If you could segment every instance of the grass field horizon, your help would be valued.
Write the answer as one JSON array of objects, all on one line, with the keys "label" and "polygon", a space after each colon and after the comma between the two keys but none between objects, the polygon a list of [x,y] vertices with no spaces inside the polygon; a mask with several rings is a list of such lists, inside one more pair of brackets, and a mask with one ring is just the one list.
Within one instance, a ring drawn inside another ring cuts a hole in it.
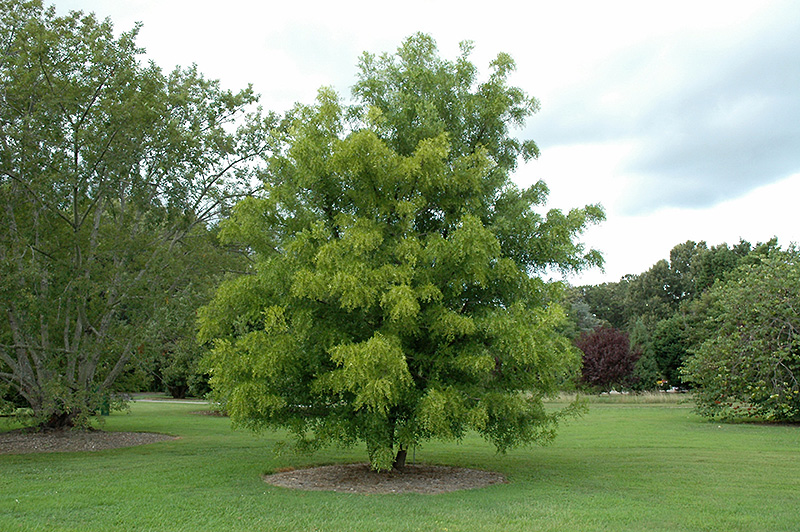
[{"label": "grass field horizon", "polygon": [[699,418],[685,402],[591,403],[587,414],[562,426],[554,444],[497,455],[491,445],[472,435],[459,444],[430,442],[416,450],[415,461],[498,471],[506,475],[509,484],[437,495],[364,495],[290,490],[266,485],[260,475],[283,468],[366,461],[362,445],[347,449],[330,448],[309,456],[274,452],[283,434],[272,432],[257,436],[245,431],[231,431],[228,418],[196,415],[197,404],[133,403],[129,413],[116,413],[106,419],[104,430],[161,432],[181,437],[177,440],[137,447],[89,453],[0,455],[0,530],[99,530],[232,530],[330,530],[441,531],[508,530],[579,531],[604,530],[769,531],[798,530],[800,483],[800,427],[712,423]]}]

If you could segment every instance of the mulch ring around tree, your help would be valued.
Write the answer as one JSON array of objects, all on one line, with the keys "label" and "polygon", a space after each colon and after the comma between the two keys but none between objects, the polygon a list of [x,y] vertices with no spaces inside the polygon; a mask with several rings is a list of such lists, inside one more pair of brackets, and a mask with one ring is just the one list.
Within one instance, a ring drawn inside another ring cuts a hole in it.
[{"label": "mulch ring around tree", "polygon": [[263,476],[264,481],[273,485],[292,489],[374,494],[409,493],[432,494],[479,488],[495,484],[508,483],[502,473],[454,467],[420,464],[407,464],[401,471],[375,472],[365,463],[354,464],[329,465],[305,469],[282,471]]},{"label": "mulch ring around tree", "polygon": [[178,437],[162,434],[138,432],[113,432],[72,430],[54,431],[33,431],[22,429],[8,432],[0,433],[0,454],[16,454],[58,452],[75,452],[96,451],[141,445],[176,439]]}]

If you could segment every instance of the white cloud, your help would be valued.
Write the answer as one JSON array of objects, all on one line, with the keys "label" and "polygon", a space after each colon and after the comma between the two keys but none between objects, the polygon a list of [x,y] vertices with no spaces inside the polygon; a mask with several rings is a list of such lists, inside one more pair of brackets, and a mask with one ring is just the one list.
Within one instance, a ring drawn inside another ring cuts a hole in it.
[{"label": "white cloud", "polygon": [[474,61],[483,71],[498,52],[509,52],[519,66],[511,81],[542,101],[542,110],[520,134],[537,141],[542,149],[541,160],[522,166],[515,178],[523,186],[543,178],[551,188],[551,206],[565,209],[595,202],[606,206],[609,221],[587,233],[588,242],[606,253],[608,273],[595,279],[617,280],[622,273],[639,273],[666,255],[673,246],[688,239],[710,241],[766,240],[776,233],[783,241],[800,240],[800,227],[789,198],[797,198],[800,167],[800,105],[800,4],[792,0],[678,0],[667,2],[566,0],[561,2],[494,0],[491,4],[437,0],[414,0],[386,5],[364,0],[335,2],[311,0],[278,3],[237,0],[210,3],[193,0],[54,0],[60,12],[76,8],[110,17],[120,31],[128,29],[138,20],[144,23],[139,42],[148,49],[148,56],[166,69],[195,62],[206,76],[221,79],[224,87],[240,88],[252,82],[265,108],[283,112],[296,101],[310,102],[321,85],[332,85],[348,98],[360,52],[393,52],[403,39],[418,30],[432,34],[445,57],[455,58],[460,40],[475,41]]},{"label": "white cloud", "polygon": [[725,243],[734,244],[742,239],[754,244],[777,236],[781,245],[786,246],[793,242],[800,244],[800,211],[797,206],[797,199],[800,195],[800,172],[783,180],[760,187],[745,196],[722,202],[708,209],[666,208],[655,213],[632,216],[620,216],[612,213],[604,224],[590,230],[586,235],[587,244],[602,250],[607,260],[604,273],[598,270],[589,271],[569,281],[574,284],[594,284],[617,281],[624,275],[641,273],[661,259],[668,259],[671,248],[687,240],[706,241],[709,246]]}]

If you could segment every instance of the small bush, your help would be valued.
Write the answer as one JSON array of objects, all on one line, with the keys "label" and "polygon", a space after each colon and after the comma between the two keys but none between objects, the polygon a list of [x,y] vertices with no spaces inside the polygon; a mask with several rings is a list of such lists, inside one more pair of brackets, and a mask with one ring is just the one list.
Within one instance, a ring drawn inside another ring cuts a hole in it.
[{"label": "small bush", "polygon": [[640,351],[631,349],[631,345],[627,333],[616,328],[602,326],[588,333],[583,333],[575,344],[583,353],[583,365],[581,375],[582,384],[592,388],[607,389],[613,387],[631,387],[634,383],[633,373],[637,362],[641,355]]}]

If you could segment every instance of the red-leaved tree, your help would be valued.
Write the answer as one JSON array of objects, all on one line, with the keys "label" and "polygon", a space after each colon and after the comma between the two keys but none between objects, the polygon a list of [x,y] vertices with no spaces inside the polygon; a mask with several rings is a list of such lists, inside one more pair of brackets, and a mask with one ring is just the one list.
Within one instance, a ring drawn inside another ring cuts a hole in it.
[{"label": "red-leaved tree", "polygon": [[591,387],[608,388],[615,386],[626,386],[631,384],[633,371],[641,352],[632,349],[628,335],[624,331],[611,327],[601,326],[590,332],[582,334],[576,342],[576,346],[583,352],[582,383]]}]

